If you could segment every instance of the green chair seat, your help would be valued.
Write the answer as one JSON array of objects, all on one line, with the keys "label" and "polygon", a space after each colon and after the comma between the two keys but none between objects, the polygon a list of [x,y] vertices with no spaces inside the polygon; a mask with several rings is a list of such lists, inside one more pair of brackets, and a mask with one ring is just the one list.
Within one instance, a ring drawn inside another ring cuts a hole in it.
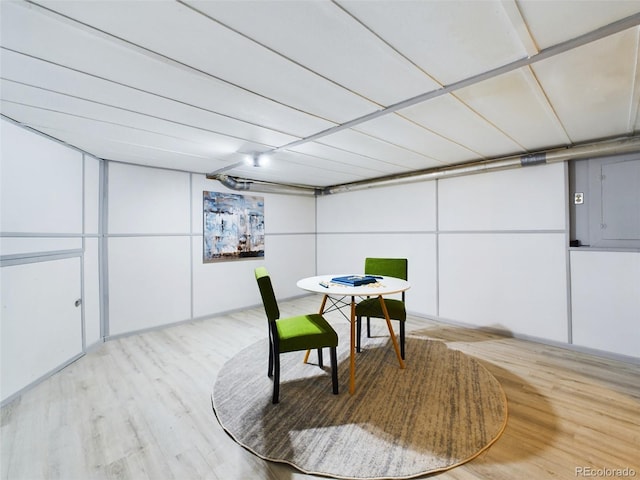
[{"label": "green chair seat", "polygon": [[336,332],[320,314],[310,314],[276,320],[276,324],[279,340],[279,350],[281,353],[326,347],[336,347],[338,344],[338,338]]},{"label": "green chair seat", "polygon": [[[365,299],[356,305],[356,316],[367,317],[384,318],[384,314],[378,297]],[[384,299],[388,313],[391,319],[405,321],[406,319],[406,312],[404,302],[400,300],[392,299]]]},{"label": "green chair seat", "polygon": [[280,354],[289,352],[316,349],[318,353],[318,361],[319,367],[323,368],[322,349],[328,347],[330,351],[331,363],[332,385],[333,393],[338,395],[337,355],[338,335],[321,314],[300,315],[286,318],[280,318],[280,313],[269,274],[264,267],[257,267],[254,272],[260,292],[269,326],[269,355],[268,376],[273,378],[273,390],[272,403],[279,403]]},{"label": "green chair seat", "polygon": [[[408,260],[403,258],[365,258],[365,274],[398,278],[408,280]],[[361,349],[361,317],[367,317],[367,336],[371,337],[370,324],[370,318],[385,318],[378,296],[360,301],[355,307],[356,325],[356,349],[359,353]],[[405,323],[406,319],[405,298],[405,293],[402,291],[402,299],[383,298],[390,320],[396,320],[400,322],[400,347],[402,360],[405,358]]]}]

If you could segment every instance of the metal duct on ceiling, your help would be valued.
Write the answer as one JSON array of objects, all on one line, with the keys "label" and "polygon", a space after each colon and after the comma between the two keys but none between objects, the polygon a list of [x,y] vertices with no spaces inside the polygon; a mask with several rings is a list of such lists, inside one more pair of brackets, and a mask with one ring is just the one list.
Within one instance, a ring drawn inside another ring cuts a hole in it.
[{"label": "metal duct on ceiling", "polygon": [[270,193],[296,195],[316,196],[320,193],[318,189],[311,187],[284,184],[272,183],[247,179],[243,179],[223,174],[210,174],[205,177],[208,179],[217,180],[229,189],[239,191],[249,191],[263,193]]},{"label": "metal duct on ceiling", "polygon": [[403,174],[358,182],[328,187],[322,190],[321,194],[331,194],[368,188],[444,178],[502,170],[514,168],[525,167],[571,160],[590,158],[640,151],[640,136],[635,136],[601,142],[551,150],[531,154],[512,156],[475,163]]},{"label": "metal duct on ceiling", "polygon": [[387,186],[473,174],[553,163],[571,160],[599,157],[634,152],[640,152],[640,136],[635,136],[601,142],[551,150],[531,154],[512,156],[484,161],[477,163],[405,173],[322,188],[264,182],[237,178],[225,175],[207,175],[207,179],[214,179],[219,181],[225,186],[233,190],[268,193],[317,196]]}]

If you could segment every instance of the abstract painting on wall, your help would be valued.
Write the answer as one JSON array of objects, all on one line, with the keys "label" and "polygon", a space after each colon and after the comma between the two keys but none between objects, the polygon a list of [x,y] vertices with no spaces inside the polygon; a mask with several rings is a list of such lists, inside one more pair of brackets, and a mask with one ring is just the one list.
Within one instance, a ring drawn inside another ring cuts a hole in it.
[{"label": "abstract painting on wall", "polygon": [[264,257],[264,197],[203,191],[203,263]]}]

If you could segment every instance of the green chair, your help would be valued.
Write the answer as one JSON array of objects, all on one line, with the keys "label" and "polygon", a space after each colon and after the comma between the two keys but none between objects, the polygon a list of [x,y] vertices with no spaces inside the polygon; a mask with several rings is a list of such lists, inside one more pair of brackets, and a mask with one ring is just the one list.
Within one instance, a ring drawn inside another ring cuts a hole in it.
[{"label": "green chair", "polygon": [[[397,258],[365,258],[365,275],[371,275],[388,276],[408,280],[408,263],[407,259]],[[358,303],[355,310],[357,335],[356,350],[360,353],[361,341],[361,317],[367,317],[367,336],[371,337],[370,322],[370,318],[385,318],[380,302],[379,297],[368,298]],[[405,358],[405,323],[406,319],[405,298],[405,293],[402,291],[402,299],[385,298],[384,300],[389,316],[391,320],[398,320],[400,323],[400,347],[402,360]]]},{"label": "green chair", "polygon": [[277,404],[279,400],[280,362],[280,354],[288,352],[317,349],[319,366],[323,368],[322,348],[326,347],[330,348],[333,393],[338,395],[337,353],[338,337],[336,332],[320,314],[309,314],[281,319],[277,301],[275,297],[270,277],[265,267],[255,268],[255,274],[269,324],[269,357],[268,376],[273,378],[273,394],[272,403]]}]

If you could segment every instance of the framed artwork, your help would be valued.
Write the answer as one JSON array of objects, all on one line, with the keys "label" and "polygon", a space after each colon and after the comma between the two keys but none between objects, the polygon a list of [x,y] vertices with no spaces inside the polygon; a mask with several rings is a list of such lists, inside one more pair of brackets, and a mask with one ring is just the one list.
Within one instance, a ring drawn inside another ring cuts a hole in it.
[{"label": "framed artwork", "polygon": [[259,257],[264,257],[264,197],[203,191],[203,263],[245,259]]}]

